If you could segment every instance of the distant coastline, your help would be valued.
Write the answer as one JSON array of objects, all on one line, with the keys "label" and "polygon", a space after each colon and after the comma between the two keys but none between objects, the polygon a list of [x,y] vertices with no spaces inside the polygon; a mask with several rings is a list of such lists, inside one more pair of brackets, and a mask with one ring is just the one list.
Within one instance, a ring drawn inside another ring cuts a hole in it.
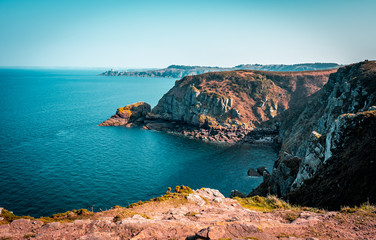
[{"label": "distant coastline", "polygon": [[282,71],[285,72],[325,70],[332,69],[336,69],[342,66],[342,65],[335,63],[304,63],[300,64],[295,64],[291,65],[277,64],[264,65],[260,64],[246,64],[238,65],[234,67],[226,68],[220,67],[198,66],[171,65],[166,68],[162,69],[145,70],[135,71],[118,71],[111,69],[98,75],[102,76],[122,76],[145,77],[154,77],[177,78],[181,78],[185,76],[203,74],[203,73],[212,72],[232,71],[237,70],[254,70],[267,71],[278,72]]}]

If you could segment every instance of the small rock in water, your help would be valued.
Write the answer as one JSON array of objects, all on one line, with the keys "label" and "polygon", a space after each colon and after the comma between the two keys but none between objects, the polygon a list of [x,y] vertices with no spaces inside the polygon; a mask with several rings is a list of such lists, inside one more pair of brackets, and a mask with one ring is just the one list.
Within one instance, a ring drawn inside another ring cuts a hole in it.
[{"label": "small rock in water", "polygon": [[262,176],[263,176],[265,170],[268,174],[269,173],[266,167],[264,166],[259,167],[257,168],[257,172]]},{"label": "small rock in water", "polygon": [[247,173],[248,175],[249,176],[253,176],[258,177],[262,176],[255,170],[256,169],[250,168]]}]

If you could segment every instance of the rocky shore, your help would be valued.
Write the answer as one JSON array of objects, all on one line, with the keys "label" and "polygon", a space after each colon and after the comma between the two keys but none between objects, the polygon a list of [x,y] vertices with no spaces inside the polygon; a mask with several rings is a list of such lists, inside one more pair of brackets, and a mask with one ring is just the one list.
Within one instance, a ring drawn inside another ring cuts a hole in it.
[{"label": "rocky shore", "polygon": [[284,239],[376,239],[376,208],[369,206],[361,208],[343,208],[340,212],[327,211],[304,207],[295,207],[272,196],[265,198],[260,197],[231,199],[225,197],[217,190],[206,188],[199,189],[194,191],[187,187],[182,186],[175,188],[175,194],[169,189],[166,195],[143,202],[132,204],[127,207],[116,206],[109,210],[95,213],[84,209],[76,210],[37,219],[29,217],[17,217],[4,209],[0,209],[0,239],[34,239],[38,240],[57,239],[105,240],[110,239],[192,239],[257,239],[261,240]]}]

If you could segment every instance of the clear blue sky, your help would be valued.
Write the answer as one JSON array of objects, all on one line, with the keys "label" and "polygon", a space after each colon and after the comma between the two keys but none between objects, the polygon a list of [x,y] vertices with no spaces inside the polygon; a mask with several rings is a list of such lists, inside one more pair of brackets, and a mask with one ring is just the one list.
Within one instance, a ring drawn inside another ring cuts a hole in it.
[{"label": "clear blue sky", "polygon": [[306,62],[328,62],[349,63],[376,58],[376,0],[317,0],[313,1],[293,0],[177,0],[173,1],[125,0],[0,0],[0,66],[57,66],[129,68],[140,67],[163,67],[173,64],[223,66],[232,66],[244,63],[257,63],[266,64],[279,63],[288,64]]}]

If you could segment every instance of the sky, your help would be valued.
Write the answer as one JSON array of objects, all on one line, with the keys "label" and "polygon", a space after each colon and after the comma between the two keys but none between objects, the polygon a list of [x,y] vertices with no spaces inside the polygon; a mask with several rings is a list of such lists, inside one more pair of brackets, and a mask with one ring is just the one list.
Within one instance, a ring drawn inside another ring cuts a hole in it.
[{"label": "sky", "polygon": [[173,64],[229,67],[241,64],[288,64],[314,62],[333,62],[345,64],[376,58],[376,0],[317,0],[313,1],[293,0],[168,0],[100,0],[0,0],[0,66],[85,67],[134,68],[159,68]]}]

